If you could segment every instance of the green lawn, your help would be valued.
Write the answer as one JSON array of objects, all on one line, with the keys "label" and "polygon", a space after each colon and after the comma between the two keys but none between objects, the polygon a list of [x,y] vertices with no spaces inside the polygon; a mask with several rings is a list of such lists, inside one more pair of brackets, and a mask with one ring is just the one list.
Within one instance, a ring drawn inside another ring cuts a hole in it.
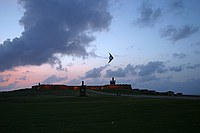
[{"label": "green lawn", "polygon": [[130,133],[138,133],[142,132],[153,133],[157,132],[160,133],[177,133],[200,132],[200,100],[168,99],[147,99],[127,97],[108,96],[93,94],[88,94],[88,97],[77,97],[78,93],[77,91],[43,91],[39,92],[35,91],[19,91],[17,92],[0,94],[0,133],[73,133],[79,132],[88,133],[123,133],[121,132]]}]

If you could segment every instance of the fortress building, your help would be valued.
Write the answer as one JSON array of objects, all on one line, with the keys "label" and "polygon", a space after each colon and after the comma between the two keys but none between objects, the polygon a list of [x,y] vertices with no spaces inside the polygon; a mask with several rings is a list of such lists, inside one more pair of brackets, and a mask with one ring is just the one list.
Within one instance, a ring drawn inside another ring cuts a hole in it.
[{"label": "fortress building", "polygon": [[176,96],[181,96],[184,94],[180,93],[175,94],[173,91],[163,92],[156,92],[155,90],[141,89],[136,89],[138,88],[132,89],[132,86],[129,84],[116,84],[116,81],[113,76],[111,80],[110,79],[110,84],[106,85],[90,85],[88,86],[84,84],[84,81],[82,81],[82,85],[78,86],[59,85],[47,84],[41,84],[39,83],[38,85],[32,86],[32,89],[37,90],[79,90],[79,96],[86,96],[86,90],[94,90],[113,89],[117,91],[117,92],[121,92],[123,90],[128,90],[128,93],[130,89],[133,94],[146,95],[153,95]]},{"label": "fortress building", "polygon": [[83,84],[85,88],[88,89],[94,90],[99,89],[121,89],[119,90],[126,89],[131,90],[132,88],[130,84],[116,84],[116,81],[113,76],[110,82],[110,85],[92,85],[88,86],[84,85],[84,83],[82,80],[82,85],[80,86],[75,86],[61,85],[45,84],[41,84],[39,83],[38,85],[32,86],[32,89],[45,90],[80,90],[80,87],[83,87]]}]

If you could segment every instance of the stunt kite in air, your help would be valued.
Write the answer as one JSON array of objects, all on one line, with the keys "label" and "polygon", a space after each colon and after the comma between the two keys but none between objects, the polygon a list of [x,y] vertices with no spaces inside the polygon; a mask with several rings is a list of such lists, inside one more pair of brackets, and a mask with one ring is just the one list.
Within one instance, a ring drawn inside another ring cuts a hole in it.
[{"label": "stunt kite in air", "polygon": [[114,58],[109,52],[109,62],[107,63],[110,63]]}]

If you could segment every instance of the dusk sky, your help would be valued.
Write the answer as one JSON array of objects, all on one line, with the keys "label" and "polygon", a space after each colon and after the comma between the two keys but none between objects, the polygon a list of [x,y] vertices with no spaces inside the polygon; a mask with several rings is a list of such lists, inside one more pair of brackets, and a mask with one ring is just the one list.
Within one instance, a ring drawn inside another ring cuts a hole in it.
[{"label": "dusk sky", "polygon": [[[29,87],[38,83],[47,84],[56,84],[79,85],[83,79],[87,85],[100,85],[109,84],[111,77],[115,78],[119,84],[131,84],[132,88],[149,89],[159,91],[168,91],[181,92],[185,94],[189,94],[200,95],[200,15],[199,0],[0,0],[0,91],[6,91]],[[109,51],[114,56],[114,60],[108,64]]]}]

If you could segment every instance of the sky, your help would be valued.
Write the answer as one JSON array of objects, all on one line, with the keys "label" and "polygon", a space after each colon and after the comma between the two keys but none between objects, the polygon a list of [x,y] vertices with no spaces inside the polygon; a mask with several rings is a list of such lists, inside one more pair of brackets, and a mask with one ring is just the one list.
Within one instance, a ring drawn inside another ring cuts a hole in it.
[{"label": "sky", "polygon": [[[199,0],[166,0],[164,1],[156,0],[62,0],[0,0],[0,91],[7,91],[30,87],[39,83],[46,84],[55,84],[80,85],[83,79],[87,85],[102,85],[109,84],[111,77],[115,77],[118,84],[131,84],[133,88],[148,89],[162,92],[169,91],[180,92],[186,94],[200,95],[200,33]],[[114,60],[108,64],[109,51],[114,56]]]}]

